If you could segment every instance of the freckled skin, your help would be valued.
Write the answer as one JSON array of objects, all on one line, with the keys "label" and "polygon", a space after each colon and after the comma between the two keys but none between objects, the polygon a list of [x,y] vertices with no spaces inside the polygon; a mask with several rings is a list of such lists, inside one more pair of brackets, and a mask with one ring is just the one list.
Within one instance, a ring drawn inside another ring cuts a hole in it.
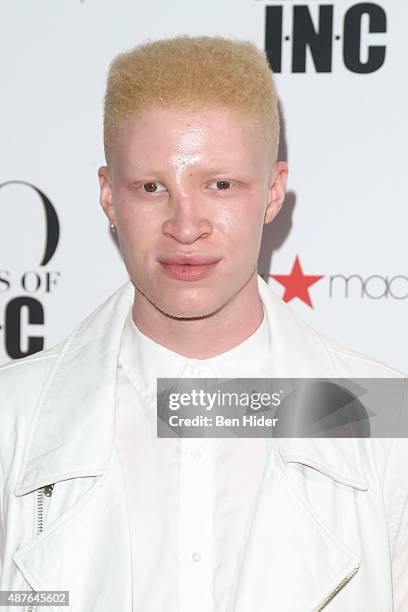
[{"label": "freckled skin", "polygon": [[[126,268],[136,288],[133,315],[135,323],[143,333],[175,351],[190,357],[203,358],[223,352],[245,339],[257,328],[262,319],[262,308],[258,293],[256,273],[263,224],[272,221],[283,203],[287,172],[286,164],[272,159],[269,146],[252,127],[226,109],[210,109],[203,111],[151,108],[140,118],[130,119],[120,132],[112,153],[110,166],[101,166],[98,171],[101,191],[100,202],[110,222],[116,224],[120,248]],[[165,275],[157,258],[182,252],[190,252],[214,255],[221,260],[207,278],[191,282],[170,278]]]}]

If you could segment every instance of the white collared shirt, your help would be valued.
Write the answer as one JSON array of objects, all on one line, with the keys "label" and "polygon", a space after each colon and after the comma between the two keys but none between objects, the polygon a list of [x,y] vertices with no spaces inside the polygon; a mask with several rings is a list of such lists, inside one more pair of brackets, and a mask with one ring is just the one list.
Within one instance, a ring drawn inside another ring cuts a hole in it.
[{"label": "white collared shirt", "polygon": [[234,592],[249,526],[269,454],[268,441],[264,438],[156,438],[156,377],[184,378],[205,377],[209,378],[266,377],[270,376],[271,350],[269,328],[265,313],[262,323],[252,335],[232,349],[209,359],[191,359],[166,348],[140,332],[133,321],[130,309],[122,337],[118,363],[115,427],[115,446],[122,467],[127,500],[132,556],[133,596],[133,612],[228,612],[232,609]]}]

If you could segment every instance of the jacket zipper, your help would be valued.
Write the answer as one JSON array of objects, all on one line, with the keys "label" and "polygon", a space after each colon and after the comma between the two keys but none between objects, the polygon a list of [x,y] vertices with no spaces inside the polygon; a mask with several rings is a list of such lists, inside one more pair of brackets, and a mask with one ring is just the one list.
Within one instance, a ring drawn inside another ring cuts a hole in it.
[{"label": "jacket zipper", "polygon": [[325,608],[333,599],[351,580],[357,573],[359,569],[359,565],[357,565],[335,588],[329,595],[325,597],[323,601],[320,604],[313,612],[319,612]]},{"label": "jacket zipper", "polygon": [[[44,497],[51,497],[54,488],[54,484],[49,484],[36,490],[36,499],[37,503],[36,507],[37,511],[36,514],[37,522],[37,526],[36,535],[38,535],[43,531],[44,523]],[[34,612],[34,604],[29,604],[26,608],[26,612]]]}]

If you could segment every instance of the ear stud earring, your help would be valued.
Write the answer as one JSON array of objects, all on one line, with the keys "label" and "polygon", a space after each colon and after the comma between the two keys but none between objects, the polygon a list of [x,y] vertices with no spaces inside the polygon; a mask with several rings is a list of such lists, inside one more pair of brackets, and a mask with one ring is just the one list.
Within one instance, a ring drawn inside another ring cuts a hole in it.
[{"label": "ear stud earring", "polygon": [[116,228],[114,224],[112,223],[110,223],[110,229],[112,232],[116,232]]}]

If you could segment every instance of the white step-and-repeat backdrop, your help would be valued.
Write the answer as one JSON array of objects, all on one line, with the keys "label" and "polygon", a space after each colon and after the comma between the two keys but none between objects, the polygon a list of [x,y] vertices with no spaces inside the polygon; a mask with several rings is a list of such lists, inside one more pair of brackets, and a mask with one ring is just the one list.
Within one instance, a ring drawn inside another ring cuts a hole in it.
[{"label": "white step-and-repeat backdrop", "polygon": [[400,0],[313,2],[246,0],[171,1],[109,0],[1,0],[0,71],[1,75],[0,210],[0,363],[49,347],[64,338],[76,324],[128,278],[99,204],[98,166],[104,163],[102,140],[102,106],[108,65],[115,55],[143,41],[185,33],[193,35],[219,35],[248,39],[267,51],[278,86],[283,125],[281,158],[288,161],[290,172],[286,202],[277,220],[265,228],[258,270],[304,321],[348,346],[408,372],[408,262],[407,258],[408,92],[406,80],[408,4]]}]

